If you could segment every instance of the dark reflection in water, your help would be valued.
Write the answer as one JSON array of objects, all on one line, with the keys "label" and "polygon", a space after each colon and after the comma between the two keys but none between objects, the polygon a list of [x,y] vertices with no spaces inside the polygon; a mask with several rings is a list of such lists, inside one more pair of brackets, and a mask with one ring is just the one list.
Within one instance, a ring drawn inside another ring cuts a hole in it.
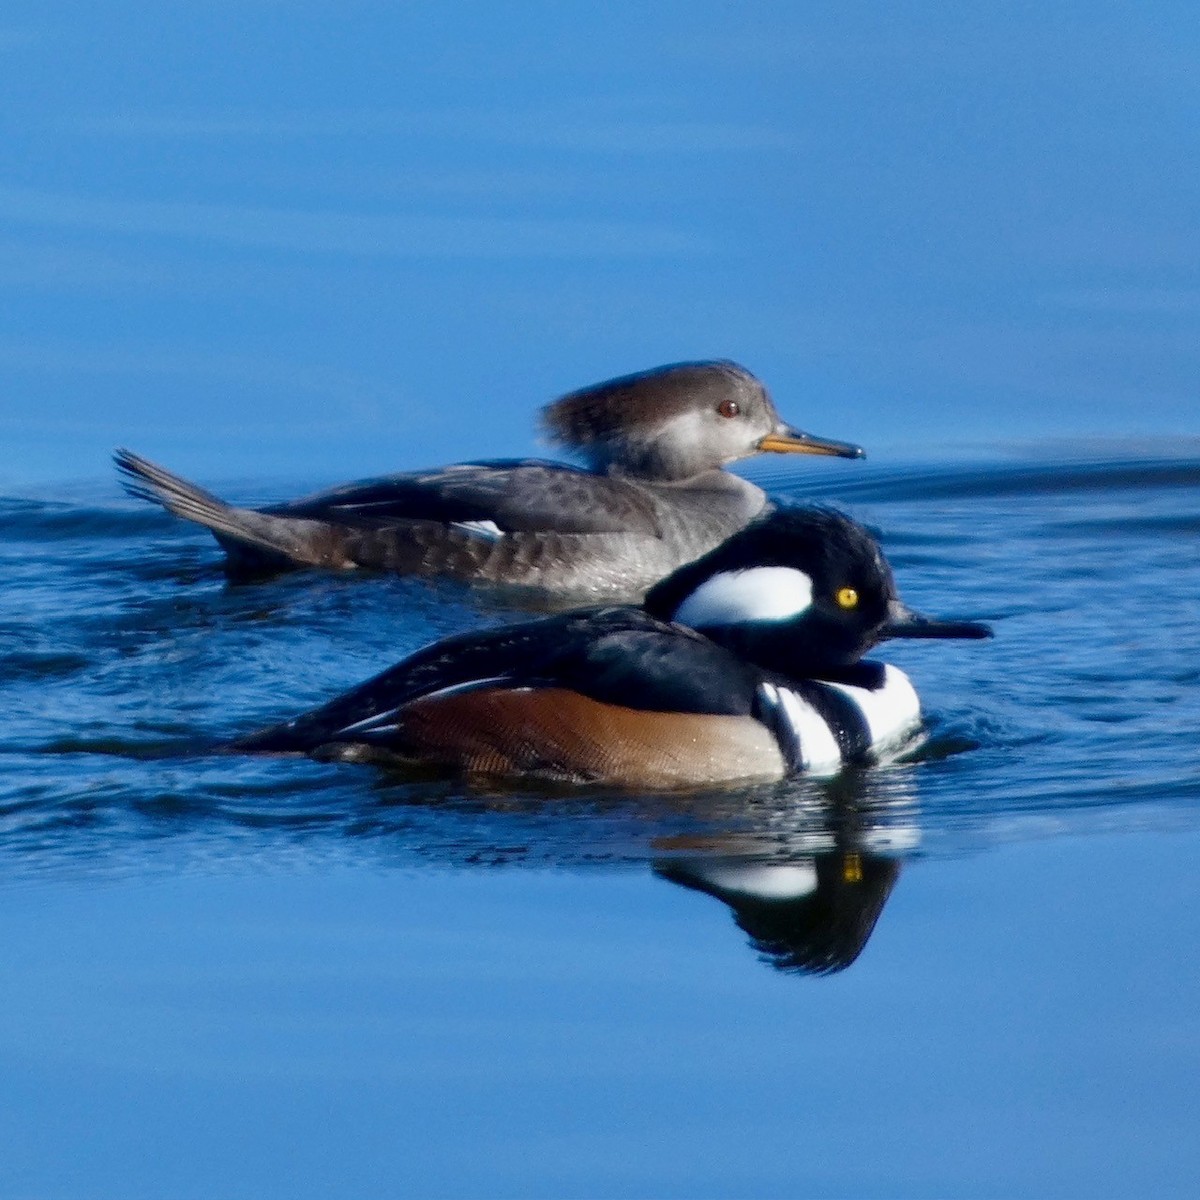
[{"label": "dark reflection in water", "polygon": [[667,862],[655,867],[661,877],[716,897],[730,907],[737,923],[766,961],[781,971],[827,975],[847,968],[858,958],[873,930],[901,869],[897,859],[859,852],[835,850],[789,864],[761,864],[753,860],[716,858],[694,862]]},{"label": "dark reflection in water", "polygon": [[869,786],[857,787],[842,785],[831,789],[824,803],[815,803],[808,838],[763,839],[757,847],[753,837],[713,839],[710,845],[694,844],[689,854],[657,860],[653,869],[661,878],[710,895],[726,904],[762,959],[780,971],[823,975],[845,970],[861,955],[899,876],[902,856],[913,851],[918,841],[915,808],[895,786],[887,803],[873,803]]},{"label": "dark reflection in water", "polygon": [[427,794],[393,798],[383,811],[363,816],[345,831],[353,837],[371,837],[390,862],[416,855],[426,862],[457,866],[649,866],[660,879],[713,896],[727,905],[763,960],[782,971],[823,975],[846,969],[862,953],[898,877],[902,860],[919,846],[915,766],[901,765],[851,773],[832,781],[803,781],[719,792],[630,797],[612,793],[532,795],[515,791],[507,795],[450,796],[431,806]]}]

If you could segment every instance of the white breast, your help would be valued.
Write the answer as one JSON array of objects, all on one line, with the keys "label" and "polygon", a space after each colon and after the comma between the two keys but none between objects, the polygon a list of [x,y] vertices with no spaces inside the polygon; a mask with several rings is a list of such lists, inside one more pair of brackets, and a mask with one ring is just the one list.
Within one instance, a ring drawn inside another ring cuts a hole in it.
[{"label": "white breast", "polygon": [[[884,680],[881,687],[874,690],[846,685],[828,683],[824,685],[837,691],[852,703],[861,715],[869,733],[871,757],[881,759],[907,745],[920,722],[919,700],[910,681],[903,671],[889,664],[884,666]],[[785,687],[762,684],[764,695],[782,712],[799,747],[802,769],[807,773],[826,776],[836,774],[844,765],[843,757],[834,731],[824,717],[802,695]]]},{"label": "white breast", "polygon": [[839,684],[829,684],[853,701],[865,718],[870,733],[872,753],[878,757],[907,743],[920,722],[921,714],[919,699],[909,678],[904,672],[890,664],[884,664],[885,677],[883,686],[875,691]]}]

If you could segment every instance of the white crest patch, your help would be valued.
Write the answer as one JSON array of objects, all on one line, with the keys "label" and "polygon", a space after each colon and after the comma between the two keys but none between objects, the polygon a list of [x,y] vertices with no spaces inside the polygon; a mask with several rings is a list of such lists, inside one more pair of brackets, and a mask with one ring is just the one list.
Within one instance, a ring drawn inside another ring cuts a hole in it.
[{"label": "white crest patch", "polygon": [[689,864],[689,873],[724,892],[777,901],[801,898],[814,892],[819,884],[814,862],[810,857],[793,863],[779,864],[731,863]]},{"label": "white crest patch", "polygon": [[797,616],[812,606],[812,580],[806,573],[795,568],[772,566],[719,573],[709,578],[687,597],[673,614],[674,621],[694,628],[727,625],[753,621],[782,621]]}]

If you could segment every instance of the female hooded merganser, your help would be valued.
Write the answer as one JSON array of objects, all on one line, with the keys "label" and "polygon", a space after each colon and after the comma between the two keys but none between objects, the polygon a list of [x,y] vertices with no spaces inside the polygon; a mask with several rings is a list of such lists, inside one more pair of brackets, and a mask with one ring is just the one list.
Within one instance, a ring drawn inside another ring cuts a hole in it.
[{"label": "female hooded merganser", "polygon": [[866,651],[888,637],[980,638],[991,634],[984,624],[926,619],[903,606],[879,546],[864,528],[838,513],[816,510],[774,510],[651,590],[644,605],[585,609],[442,640],[319,709],[234,742],[232,750],[311,754],[321,758],[420,764],[476,775],[529,777],[640,788],[702,786],[749,778],[778,779],[804,771],[832,775],[845,765],[868,762],[907,743],[919,723],[919,701],[906,675],[890,665],[859,660]]},{"label": "female hooded merganser", "polygon": [[586,596],[639,597],[648,586],[713,547],[761,513],[768,502],[761,489],[721,469],[724,464],[764,451],[862,457],[861,448],[815,437],[790,428],[780,418],[764,386],[746,370],[728,361],[675,364],[605,382],[567,395],[545,408],[542,421],[552,441],[583,456],[587,470],[538,460],[477,463],[361,481],[284,504],[258,509],[237,508],[127,450],[114,455],[128,491],[211,529],[235,567],[257,569],[293,566],[362,567]]}]

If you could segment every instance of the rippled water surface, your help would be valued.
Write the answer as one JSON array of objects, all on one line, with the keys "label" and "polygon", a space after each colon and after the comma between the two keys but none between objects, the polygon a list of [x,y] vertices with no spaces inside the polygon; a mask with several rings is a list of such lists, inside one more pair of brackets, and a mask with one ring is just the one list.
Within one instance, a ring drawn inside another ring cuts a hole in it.
[{"label": "rippled water surface", "polygon": [[[990,620],[994,642],[888,647],[919,686],[930,736],[910,762],[833,781],[671,797],[516,790],[493,795],[353,766],[214,755],[210,744],[313,705],[440,635],[509,616],[470,591],[396,579],[297,573],[247,585],[227,582],[210,538],[103,485],[0,498],[0,936],[9,964],[1,976],[0,1073],[7,1078],[0,1193],[36,1195],[297,1195],[386,1188],[447,1195],[1062,1195],[1195,1194],[1200,1182],[1195,1084],[1200,1075],[1200,886],[1200,460],[1107,460],[757,474],[779,499],[828,498],[879,530],[907,601],[932,613]],[[789,896],[751,901],[726,884],[752,864]],[[133,1154],[145,1166],[132,1190],[121,1169]],[[263,486],[261,499],[300,490]]]}]

